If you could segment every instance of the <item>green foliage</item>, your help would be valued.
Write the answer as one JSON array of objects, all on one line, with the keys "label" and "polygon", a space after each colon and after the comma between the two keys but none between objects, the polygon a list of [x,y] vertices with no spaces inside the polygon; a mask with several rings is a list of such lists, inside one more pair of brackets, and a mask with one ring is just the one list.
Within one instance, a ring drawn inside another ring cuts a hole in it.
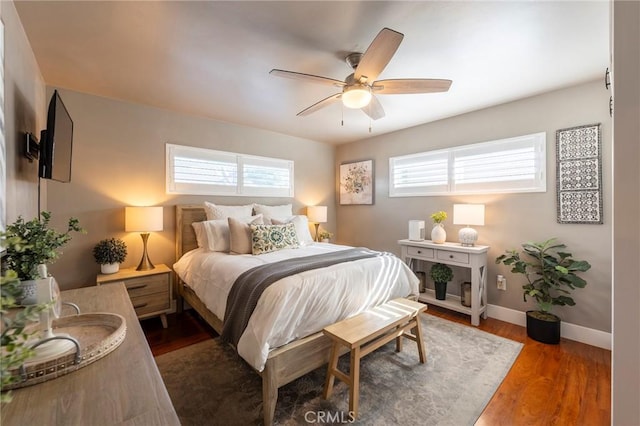
[{"label": "green foliage", "polygon": [[[25,307],[19,307],[15,302],[22,296],[22,290],[18,276],[15,271],[9,270],[0,279],[1,296],[0,301],[0,315],[2,322],[2,332],[0,338],[0,383],[2,388],[14,382],[16,378],[10,371],[17,369],[30,357],[34,355],[34,351],[25,344],[30,336],[25,330],[28,323],[37,319],[39,313],[49,306],[46,304],[32,305]],[[11,392],[3,392],[0,396],[0,402],[11,402]]]},{"label": "green foliage", "polygon": [[30,280],[39,278],[37,268],[39,264],[50,264],[60,255],[59,249],[71,239],[71,232],[85,232],[79,225],[79,221],[73,217],[69,219],[66,233],[60,233],[53,229],[49,228],[49,224],[51,216],[50,212],[41,212],[42,219],[35,218],[27,222],[20,216],[15,222],[7,226],[6,232],[0,234],[2,245],[7,249],[3,261],[3,268],[13,270],[17,273],[19,280]]},{"label": "green foliage", "polygon": [[100,240],[93,249],[93,254],[94,258],[98,264],[103,264],[122,263],[126,259],[127,253],[127,248],[125,243],[121,239],[113,238]]},{"label": "green foliage", "polygon": [[444,264],[437,263],[431,266],[430,273],[430,277],[437,283],[447,283],[453,279],[453,273],[451,268]]},{"label": "green foliage", "polygon": [[430,216],[434,223],[441,223],[445,220],[447,219],[447,213],[444,211],[439,211],[434,213]]},{"label": "green foliage", "polygon": [[508,250],[496,259],[496,264],[503,264],[512,268],[510,272],[523,274],[527,280],[527,284],[523,285],[524,292],[523,297],[526,302],[528,295],[536,300],[540,311],[550,313],[554,305],[561,306],[574,306],[575,302],[569,295],[571,290],[585,287],[587,282],[576,274],[589,270],[592,266],[586,261],[574,260],[571,253],[561,251],[567,247],[553,238],[540,243],[528,242],[522,245],[522,253],[515,250]]},{"label": "green foliage", "polygon": [[325,230],[324,230],[319,233],[318,238],[321,240],[325,239],[329,239],[333,237],[333,235],[332,233]]}]

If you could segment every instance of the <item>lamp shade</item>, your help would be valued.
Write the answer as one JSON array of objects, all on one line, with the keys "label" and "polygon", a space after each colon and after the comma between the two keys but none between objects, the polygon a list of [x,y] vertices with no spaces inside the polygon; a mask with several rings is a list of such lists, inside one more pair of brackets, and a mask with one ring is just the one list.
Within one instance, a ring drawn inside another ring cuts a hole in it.
[{"label": "lamp shade", "polygon": [[484,214],[485,206],[482,204],[454,204],[453,209],[453,223],[459,225],[477,225],[484,226]]},{"label": "lamp shade", "polygon": [[140,232],[163,231],[163,207],[159,206],[160,207],[125,207],[125,232]]},{"label": "lamp shade", "polygon": [[309,222],[316,223],[323,223],[327,222],[327,206],[307,206],[307,215]]}]

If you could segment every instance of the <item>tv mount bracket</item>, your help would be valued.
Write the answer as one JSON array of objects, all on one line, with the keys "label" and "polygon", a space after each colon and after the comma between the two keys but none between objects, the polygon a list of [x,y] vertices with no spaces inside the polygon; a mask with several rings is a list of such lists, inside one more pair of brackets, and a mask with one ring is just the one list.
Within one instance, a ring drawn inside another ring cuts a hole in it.
[{"label": "tv mount bracket", "polygon": [[27,132],[25,135],[25,155],[28,159],[30,163],[39,158],[39,152],[40,150],[39,143],[36,139],[32,133]]}]

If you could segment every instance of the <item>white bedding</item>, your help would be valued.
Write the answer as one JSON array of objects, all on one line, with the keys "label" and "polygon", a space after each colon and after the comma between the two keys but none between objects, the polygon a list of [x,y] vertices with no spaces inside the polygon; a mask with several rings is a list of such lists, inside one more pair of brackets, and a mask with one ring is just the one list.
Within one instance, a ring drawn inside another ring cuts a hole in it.
[{"label": "white bedding", "polygon": [[[407,265],[395,256],[379,256],[352,262],[346,262],[324,268],[308,271],[279,280],[265,290],[260,299],[245,331],[239,341],[237,349],[240,356],[259,371],[263,370],[269,351],[292,341],[317,332],[328,325],[394,298],[417,294],[419,281]],[[286,259],[347,249],[352,247],[325,243],[314,243],[297,249],[287,249],[260,255],[239,255],[195,249],[187,253],[174,265],[174,269],[180,277],[218,318],[224,319],[227,296],[234,281],[242,272],[256,266]]]}]

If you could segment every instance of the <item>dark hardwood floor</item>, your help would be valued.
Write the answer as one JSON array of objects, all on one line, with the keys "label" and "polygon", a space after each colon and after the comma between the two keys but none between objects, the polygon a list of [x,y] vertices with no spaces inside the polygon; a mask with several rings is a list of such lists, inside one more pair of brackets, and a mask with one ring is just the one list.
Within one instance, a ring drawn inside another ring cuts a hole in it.
[{"label": "dark hardwood floor", "polygon": [[[494,319],[481,320],[479,329],[523,343],[524,347],[509,373],[476,423],[477,426],[556,425],[597,426],[610,424],[611,385],[611,351],[564,339],[557,345],[546,345],[530,339],[526,336],[526,330],[522,327]],[[169,328],[163,329],[159,318],[146,319],[141,322],[152,351],[155,356],[217,336],[216,332],[211,328],[191,309],[182,313],[168,315]],[[470,326],[468,316],[432,306],[427,313]]]}]

